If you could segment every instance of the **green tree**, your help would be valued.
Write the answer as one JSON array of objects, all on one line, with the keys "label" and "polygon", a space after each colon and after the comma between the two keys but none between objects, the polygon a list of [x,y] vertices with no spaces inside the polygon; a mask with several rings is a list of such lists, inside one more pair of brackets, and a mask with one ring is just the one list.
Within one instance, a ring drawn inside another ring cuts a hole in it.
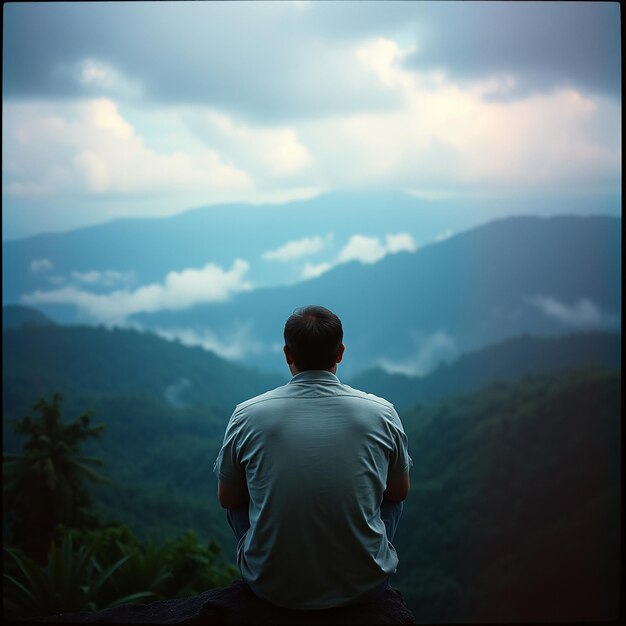
[{"label": "green tree", "polygon": [[3,552],[4,618],[10,620],[75,611],[100,609],[127,602],[140,602],[192,595],[221,584],[226,584],[238,577],[237,569],[221,561],[219,544],[212,540],[203,546],[193,531],[189,530],[176,539],[159,544],[153,541],[143,546],[127,526],[116,522],[102,523],[92,509],[91,499],[83,484],[85,479],[102,483],[111,482],[92,468],[102,463],[100,459],[81,455],[78,445],[86,439],[100,436],[105,425],[91,426],[89,412],[70,423],[63,423],[60,410],[61,396],[55,392],[51,402],[41,399],[32,407],[39,415],[35,418],[28,416],[12,423],[17,434],[28,436],[21,455],[6,455],[4,460],[5,478],[5,544]]},{"label": "green tree", "polygon": [[101,459],[80,454],[79,444],[86,439],[99,437],[104,429],[104,424],[92,426],[90,413],[86,412],[70,423],[63,423],[60,410],[61,394],[54,393],[51,401],[41,398],[32,408],[39,416],[26,416],[13,422],[14,430],[20,435],[29,437],[23,447],[23,455],[4,455],[4,479],[5,529],[12,544],[18,546],[28,555],[41,561],[45,558],[56,527],[59,523],[69,527],[86,527],[98,525],[97,516],[93,513],[91,496],[83,485],[83,478],[98,483],[108,483],[108,479],[92,468],[102,464]]}]

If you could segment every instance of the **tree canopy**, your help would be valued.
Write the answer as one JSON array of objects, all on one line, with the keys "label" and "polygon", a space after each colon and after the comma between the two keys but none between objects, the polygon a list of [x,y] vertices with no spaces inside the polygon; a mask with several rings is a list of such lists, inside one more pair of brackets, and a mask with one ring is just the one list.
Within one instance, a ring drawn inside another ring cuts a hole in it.
[{"label": "tree canopy", "polygon": [[80,443],[87,439],[100,437],[105,426],[101,424],[92,426],[90,412],[85,412],[72,422],[64,423],[61,417],[61,394],[55,393],[50,401],[41,397],[32,409],[38,414],[34,417],[28,416],[15,420],[13,425],[16,432],[28,438],[23,447],[23,455],[9,454],[4,457],[4,503],[10,513],[7,529],[12,542],[34,557],[41,558],[45,555],[56,526],[62,524],[69,526],[94,524],[96,519],[92,509],[92,500],[89,492],[83,485],[84,479],[97,483],[108,483],[108,479],[93,468],[102,465],[102,460],[96,457],[81,455]]}]

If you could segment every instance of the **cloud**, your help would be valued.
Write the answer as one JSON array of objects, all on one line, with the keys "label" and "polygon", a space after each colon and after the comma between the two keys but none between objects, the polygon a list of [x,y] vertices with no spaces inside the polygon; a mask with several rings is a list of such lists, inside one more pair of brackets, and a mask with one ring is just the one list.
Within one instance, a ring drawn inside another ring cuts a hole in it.
[{"label": "cloud", "polygon": [[363,263],[373,264],[384,257],[386,252],[378,237],[368,237],[356,234],[350,237],[348,243],[343,247],[338,256],[338,262],[341,263],[353,260],[357,260]]},{"label": "cloud", "polygon": [[120,272],[112,270],[97,271],[94,270],[86,272],[71,271],[71,277],[85,284],[101,285],[106,287],[110,287],[120,283],[125,284],[132,283],[135,279],[135,271]]},{"label": "cloud", "polygon": [[305,168],[311,161],[311,156],[307,148],[300,143],[296,133],[293,129],[287,129],[280,132],[280,136],[273,143],[272,147],[263,153],[263,159],[269,167],[271,173],[277,176],[288,176]]},{"label": "cloud", "polygon": [[437,331],[429,335],[425,336],[413,332],[412,337],[417,346],[415,354],[408,358],[392,360],[385,358],[380,358],[377,364],[390,374],[400,373],[410,376],[424,376],[432,371],[443,362],[448,362],[459,353],[454,338],[442,331]]},{"label": "cloud", "polygon": [[230,154],[235,156],[238,162],[243,163],[246,168],[262,171],[264,175],[279,179],[283,181],[307,169],[313,161],[309,149],[304,145],[293,127],[275,123],[272,127],[262,126],[254,126],[224,112],[209,108],[194,108],[185,108],[183,116],[186,124],[194,135],[201,138],[209,146],[219,146]]},{"label": "cloud", "polygon": [[30,266],[30,272],[34,274],[39,273],[43,271],[44,272],[52,270],[54,266],[52,262],[46,258],[40,259],[32,259]]},{"label": "cloud", "polygon": [[252,286],[243,279],[249,268],[248,263],[237,258],[229,270],[225,270],[211,262],[200,269],[190,268],[178,272],[174,271],[168,273],[162,283],[154,283],[140,287],[134,291],[120,290],[104,294],[96,294],[67,286],[56,290],[44,291],[39,290],[21,297],[22,303],[34,305],[42,303],[73,304],[86,313],[94,320],[106,322],[120,322],[130,315],[141,312],[151,312],[167,309],[183,309],[200,303],[226,300],[235,292],[249,290]]},{"label": "cloud", "polygon": [[[393,104],[393,96],[383,91],[347,52],[350,44],[339,37],[327,36],[328,18],[316,26],[316,6],[303,11],[290,3],[188,3],[165,2],[161,3],[117,3],[85,7],[78,4],[33,5],[18,3],[8,6],[4,16],[6,27],[5,38],[4,91],[12,97],[83,97],[97,94],[112,98],[124,93],[130,98],[173,105],[201,103],[232,111],[248,119],[273,120],[377,108]],[[39,29],[41,22],[46,24],[44,38]]]},{"label": "cloud", "polygon": [[441,242],[446,240],[450,238],[454,235],[454,231],[452,229],[448,229],[444,231],[435,236],[433,240],[435,242]]},{"label": "cloud", "polygon": [[262,255],[263,260],[284,262],[289,261],[313,254],[322,250],[332,237],[331,235],[327,235],[324,239],[320,236],[307,237],[288,242],[278,248],[264,252]]},{"label": "cloud", "polygon": [[[412,252],[416,250],[416,245],[411,235],[407,233],[399,233],[395,234],[386,234],[383,239],[375,236],[371,237],[358,234],[352,235],[333,260],[315,264],[307,261],[299,270],[300,277],[305,280],[318,277],[339,264],[356,260],[362,263],[371,264],[378,262],[387,255],[405,251]],[[333,235],[327,235],[325,240],[330,241]]]},{"label": "cloud", "polygon": [[190,381],[186,378],[181,378],[180,380],[166,387],[164,394],[165,400],[172,406],[176,408],[184,408],[189,405],[183,398],[185,393],[191,386]]},{"label": "cloud", "polygon": [[108,99],[94,99],[70,104],[54,102],[11,102],[4,105],[6,125],[5,141],[12,158],[7,171],[7,181],[2,191],[10,197],[27,199],[43,195],[80,194],[96,196],[122,194],[184,194],[192,192],[212,193],[231,190],[247,190],[254,184],[248,174],[235,166],[224,162],[217,152],[189,139],[177,141],[163,150],[149,147],[145,140],[121,114],[116,103]]},{"label": "cloud", "polygon": [[526,302],[538,308],[541,312],[547,316],[557,320],[567,326],[579,328],[604,327],[618,327],[620,323],[619,318],[613,315],[603,313],[601,310],[594,302],[587,298],[581,298],[577,302],[570,305],[564,303],[553,297],[547,296],[537,296],[526,298]]},{"label": "cloud", "polygon": [[385,240],[383,244],[378,237],[369,237],[357,234],[352,236],[339,253],[337,260],[338,264],[353,260],[357,260],[363,263],[370,264],[375,263],[388,254],[394,254],[403,251],[414,251],[416,247],[411,235],[406,233],[400,233],[398,234],[389,234],[385,235]]},{"label": "cloud", "polygon": [[142,87],[139,82],[130,80],[126,77],[118,69],[107,63],[91,58],[86,58],[69,67],[58,65],[55,71],[68,74],[84,87],[86,92],[95,95],[113,95],[117,97],[124,97],[137,98],[142,94]]},{"label": "cloud", "polygon": [[[208,103],[251,119],[277,119],[345,114],[397,105],[394,95],[372,81],[348,51],[367,38],[402,39],[406,50],[414,49],[403,61],[405,67],[420,73],[443,72],[456,81],[511,77],[518,91],[567,87],[600,90],[620,97],[620,6],[613,2],[553,2],[313,3],[304,8],[294,3],[161,3],[102,3],[8,3],[5,12],[4,92],[11,97],[75,97],[98,93],[111,97],[123,93],[130,97],[169,103]],[[38,28],[45,22],[45,36]]]},{"label": "cloud", "polygon": [[66,282],[66,278],[64,276],[60,275],[53,275],[48,278],[48,279],[52,284],[57,285],[61,285],[65,283]]},{"label": "cloud", "polygon": [[251,326],[241,324],[231,333],[222,333],[218,336],[209,328],[204,327],[200,329],[186,328],[157,328],[153,331],[158,335],[170,341],[178,341],[186,346],[197,346],[214,353],[221,357],[231,360],[242,360],[247,354],[258,354],[264,350],[263,344],[253,336]]},{"label": "cloud", "polygon": [[387,253],[393,254],[404,251],[412,252],[416,250],[416,245],[411,235],[406,233],[400,233],[396,234],[389,234],[385,235],[386,249]]},{"label": "cloud", "polygon": [[[435,193],[439,190],[472,192],[478,189],[562,189],[567,183],[579,188],[597,183],[617,186],[621,174],[620,107],[617,101],[568,88],[530,94],[521,100],[495,101],[487,97],[494,79],[460,84],[442,72],[421,73],[407,70],[401,62],[403,50],[391,40],[385,54],[380,53],[381,40],[375,39],[360,46],[360,58],[385,86],[402,96],[403,106],[396,109],[323,120],[299,132],[315,158],[316,172],[330,185],[388,185],[415,189],[423,187]],[[321,138],[333,137],[332,144],[324,146]]]},{"label": "cloud", "polygon": [[324,263],[314,264],[307,262],[304,266],[301,273],[301,277],[304,279],[315,278],[332,269],[333,265],[330,263]]},{"label": "cloud", "polygon": [[420,7],[421,24],[417,26],[419,46],[405,61],[405,66],[420,72],[440,70],[454,80],[467,82],[493,79],[493,97],[500,98],[522,97],[534,91],[548,91],[565,87],[606,93],[618,98],[621,92],[620,69],[620,30],[619,7],[617,3],[563,2],[532,3],[520,2],[462,2],[458,3],[427,3]]},{"label": "cloud", "polygon": [[313,3],[303,8],[290,3],[8,3],[5,10],[3,132],[3,189],[7,228],[22,232],[97,223],[122,215],[162,215],[205,204],[292,196],[305,190],[375,187],[424,190],[428,195],[508,192],[617,191],[621,186],[621,94],[619,12],[617,3],[436,2],[432,3]]}]

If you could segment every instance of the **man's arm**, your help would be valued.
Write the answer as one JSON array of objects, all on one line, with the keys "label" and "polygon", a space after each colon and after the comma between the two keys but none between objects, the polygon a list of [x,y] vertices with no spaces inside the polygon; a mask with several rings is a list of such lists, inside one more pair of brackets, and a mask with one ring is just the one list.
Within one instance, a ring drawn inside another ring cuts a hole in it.
[{"label": "man's arm", "polygon": [[237,484],[229,483],[219,480],[218,483],[218,499],[221,506],[227,509],[236,509],[242,507],[247,504],[249,500],[249,496],[246,483],[244,483],[243,487]]},{"label": "man's arm", "polygon": [[408,472],[397,478],[388,480],[385,492],[383,494],[383,499],[388,501],[397,502],[405,500],[409,494],[410,486],[410,478]]}]

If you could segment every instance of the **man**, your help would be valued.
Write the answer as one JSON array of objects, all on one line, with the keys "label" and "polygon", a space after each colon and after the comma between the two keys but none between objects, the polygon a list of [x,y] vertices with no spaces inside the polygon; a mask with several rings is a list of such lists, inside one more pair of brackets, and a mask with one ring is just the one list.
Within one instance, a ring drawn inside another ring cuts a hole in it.
[{"label": "man", "polygon": [[227,426],[224,441],[213,469],[218,478],[218,497],[238,541],[237,556],[240,574],[259,598],[288,609],[322,609],[365,602],[379,597],[388,585],[389,576],[395,571],[399,559],[391,543],[409,487],[409,469],[412,463],[401,421],[390,402],[341,384],[335,373],[344,353],[342,322],[334,313],[317,305],[296,310],[284,327],[284,355],[293,377],[289,383],[238,405]]}]

